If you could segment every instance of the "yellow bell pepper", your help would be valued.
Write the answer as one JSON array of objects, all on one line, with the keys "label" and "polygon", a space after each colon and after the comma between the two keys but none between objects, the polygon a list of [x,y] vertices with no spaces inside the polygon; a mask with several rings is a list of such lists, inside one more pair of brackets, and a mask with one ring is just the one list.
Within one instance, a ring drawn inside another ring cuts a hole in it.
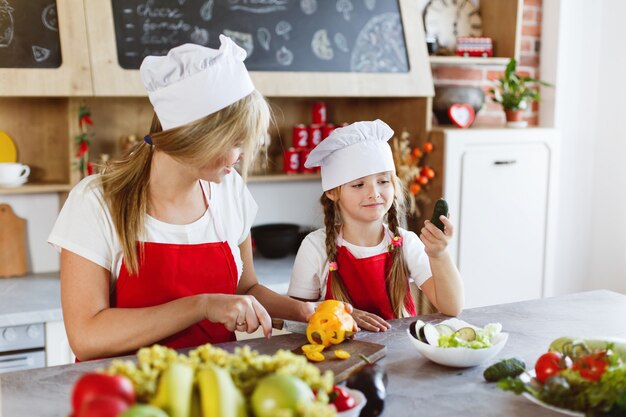
[{"label": "yellow bell pepper", "polygon": [[346,309],[345,303],[335,300],[326,300],[319,305],[309,321],[307,328],[307,337],[310,343],[316,345],[330,346],[332,344],[338,344],[342,342],[353,335],[355,327],[355,322],[351,315]]}]

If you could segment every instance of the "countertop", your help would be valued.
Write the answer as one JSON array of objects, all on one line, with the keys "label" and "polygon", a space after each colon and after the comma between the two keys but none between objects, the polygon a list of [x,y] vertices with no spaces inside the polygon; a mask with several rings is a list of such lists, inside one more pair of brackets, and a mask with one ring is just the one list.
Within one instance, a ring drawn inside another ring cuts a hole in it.
[{"label": "countertop", "polygon": [[[407,339],[406,329],[414,319],[392,320],[392,329],[383,333],[358,333],[357,339],[386,345],[388,354],[380,362],[389,375],[388,395],[383,415],[388,417],[422,415],[436,417],[468,415],[486,417],[516,416],[559,417],[558,413],[538,406],[524,398],[499,390],[495,385],[484,382],[482,372],[490,363],[471,368],[460,369],[444,367],[428,361],[415,350]],[[480,326],[497,320],[510,335],[506,346],[493,362],[501,358],[518,357],[530,365],[546,350],[552,340],[561,336],[606,336],[626,338],[626,327],[623,322],[626,312],[626,295],[601,290],[551,298],[470,309],[463,312],[459,318]],[[109,365],[110,360],[96,361],[0,375],[0,415],[13,417],[50,416],[64,416],[69,414],[71,386],[81,374]],[[273,353],[279,348],[291,349],[303,343],[303,335],[292,334],[274,337],[270,340],[257,339],[220,345],[230,351],[244,343],[264,353]],[[432,315],[421,318],[431,320],[442,316]]]},{"label": "countertop", "polygon": [[10,278],[0,278],[0,327],[37,323],[63,320],[61,309],[59,273],[49,273]]}]

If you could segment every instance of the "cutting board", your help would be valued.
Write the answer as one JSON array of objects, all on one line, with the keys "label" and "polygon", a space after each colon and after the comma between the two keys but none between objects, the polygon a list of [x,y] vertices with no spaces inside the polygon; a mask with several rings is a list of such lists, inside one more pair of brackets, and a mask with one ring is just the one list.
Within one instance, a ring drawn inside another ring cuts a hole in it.
[{"label": "cutting board", "polygon": [[6,204],[0,204],[0,277],[16,276],[25,275],[27,271],[26,256],[25,238],[26,220],[15,215],[10,205]]},{"label": "cutting board", "polygon": [[[352,373],[364,365],[364,361],[359,357],[360,353],[373,363],[386,355],[386,347],[379,344],[357,340],[349,340],[324,350],[325,360],[321,362],[310,362],[317,366],[322,372],[329,370],[333,371],[336,383],[346,380]],[[286,335],[274,336],[269,340],[262,338],[245,340],[245,344],[249,345],[253,349],[258,351],[263,354],[273,354],[280,349],[288,350],[298,354],[302,354],[300,347],[308,342],[305,335],[296,333]],[[331,350],[338,349],[344,350],[350,353],[351,357],[344,360],[336,359]],[[220,344],[219,346],[232,352],[236,346],[241,346],[242,342]]]}]

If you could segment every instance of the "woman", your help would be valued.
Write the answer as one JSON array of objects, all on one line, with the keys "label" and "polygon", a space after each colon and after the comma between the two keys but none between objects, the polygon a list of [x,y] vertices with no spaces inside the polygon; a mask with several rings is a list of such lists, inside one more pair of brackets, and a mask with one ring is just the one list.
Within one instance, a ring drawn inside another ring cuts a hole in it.
[{"label": "woman", "polygon": [[226,37],[220,35],[220,50],[189,44],[172,49],[165,57],[147,57],[141,65],[140,73],[155,112],[150,135],[128,157],[110,165],[102,175],[87,177],[71,191],[48,241],[61,251],[61,291],[63,314],[70,344],[79,361],[124,354],[156,342],[177,348],[234,340],[234,330],[252,332],[260,326],[267,338],[271,333],[270,315],[303,322],[314,312],[311,305],[276,294],[258,283],[253,266],[249,231],[257,208],[242,179],[233,167],[241,161],[245,173],[260,138],[267,133],[270,115],[266,101],[254,88],[244,64],[245,52]]}]

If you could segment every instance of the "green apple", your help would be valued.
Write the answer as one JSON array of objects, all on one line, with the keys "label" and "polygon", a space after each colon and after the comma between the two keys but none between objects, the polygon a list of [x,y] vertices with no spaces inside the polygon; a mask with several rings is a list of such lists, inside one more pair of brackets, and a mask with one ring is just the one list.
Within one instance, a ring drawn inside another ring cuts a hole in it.
[{"label": "green apple", "polygon": [[290,375],[282,374],[273,374],[262,379],[258,383],[251,397],[251,404],[255,417],[273,417],[279,410],[294,411],[294,416],[298,405],[304,402],[309,402],[314,399],[314,395],[310,387],[304,382],[298,378]]},{"label": "green apple", "polygon": [[168,417],[166,413],[161,409],[157,407],[147,404],[135,404],[129,408],[123,413],[118,417]]}]

